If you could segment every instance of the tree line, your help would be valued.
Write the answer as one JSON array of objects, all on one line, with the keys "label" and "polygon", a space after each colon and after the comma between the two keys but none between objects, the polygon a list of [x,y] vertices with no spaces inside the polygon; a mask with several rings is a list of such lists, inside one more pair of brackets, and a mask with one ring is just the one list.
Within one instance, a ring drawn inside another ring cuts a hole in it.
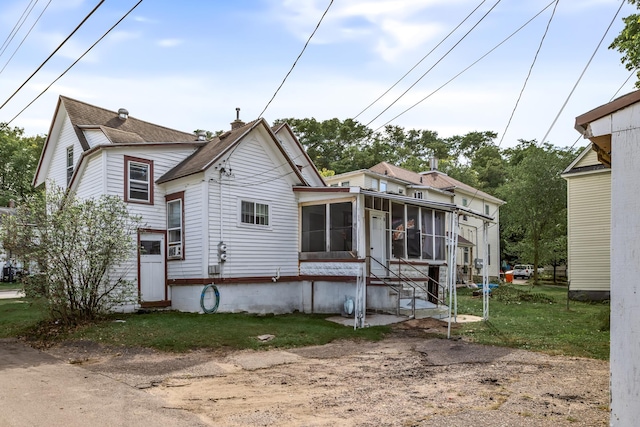
[{"label": "tree line", "polygon": [[430,158],[437,157],[439,170],[456,179],[505,201],[500,211],[501,259],[512,263],[519,262],[540,265],[559,265],[566,262],[567,203],[566,182],[560,175],[577,155],[578,149],[556,147],[549,143],[521,140],[514,147],[500,148],[496,143],[497,133],[490,131],[477,131],[441,139],[435,131],[403,128],[399,126],[387,126],[380,132],[376,132],[352,119],[341,120],[336,118],[322,121],[311,118],[288,118],[276,120],[275,125],[287,121],[316,165],[325,174],[337,174],[360,169],[367,169],[382,161],[416,172],[421,172],[430,169]]}]

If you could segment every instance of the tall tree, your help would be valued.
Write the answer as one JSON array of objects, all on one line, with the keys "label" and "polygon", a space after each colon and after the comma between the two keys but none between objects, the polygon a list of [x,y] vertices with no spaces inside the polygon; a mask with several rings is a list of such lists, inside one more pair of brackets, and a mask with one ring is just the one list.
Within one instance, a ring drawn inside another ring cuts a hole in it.
[{"label": "tall tree", "polygon": [[501,209],[501,232],[506,242],[506,251],[517,255],[521,259],[534,261],[534,281],[537,281],[537,267],[544,262],[550,262],[551,253],[555,257],[563,257],[558,252],[559,242],[566,233],[566,182],[560,175],[575,156],[575,151],[570,149],[559,149],[547,143],[539,145],[534,141],[521,141],[519,145],[505,151],[508,161],[508,177],[497,195],[508,202]]},{"label": "tall tree", "polygon": [[[637,70],[636,73],[637,79],[635,86],[640,89],[640,14],[636,13],[623,18],[624,26],[619,35],[614,40],[609,47],[611,49],[616,49],[622,54],[621,61],[629,71]],[[626,0],[631,4],[635,4],[640,10],[640,0]]]},{"label": "tall tree", "polygon": [[16,127],[12,128],[0,123],[0,206],[6,206],[11,199],[16,200],[22,199],[35,191],[32,185],[32,181],[40,154],[45,140],[45,136],[25,137],[23,129]]}]

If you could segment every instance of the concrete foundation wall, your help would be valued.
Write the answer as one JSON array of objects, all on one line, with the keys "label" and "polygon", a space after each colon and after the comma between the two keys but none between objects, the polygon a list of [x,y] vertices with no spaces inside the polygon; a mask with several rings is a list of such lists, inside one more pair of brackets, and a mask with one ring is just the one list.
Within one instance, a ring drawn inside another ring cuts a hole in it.
[{"label": "concrete foundation wall", "polygon": [[[220,296],[218,312],[245,312],[261,314],[272,313],[277,314],[290,313],[296,311],[308,313],[342,313],[344,303],[347,298],[355,299],[356,291],[356,282],[310,281],[298,282],[246,284],[217,284]],[[200,301],[203,285],[185,286],[171,286],[171,309],[186,312],[202,312]],[[382,286],[367,286],[367,310],[394,312],[397,306],[397,295],[390,288]]]}]

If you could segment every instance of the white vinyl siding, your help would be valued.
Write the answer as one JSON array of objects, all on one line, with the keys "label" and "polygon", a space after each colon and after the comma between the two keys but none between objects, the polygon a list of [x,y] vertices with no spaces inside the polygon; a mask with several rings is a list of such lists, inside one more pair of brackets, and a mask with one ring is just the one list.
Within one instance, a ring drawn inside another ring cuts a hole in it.
[{"label": "white vinyl siding", "polygon": [[83,132],[88,143],[91,148],[92,148],[98,145],[103,145],[111,143],[102,131],[97,129],[93,130],[84,130]]},{"label": "white vinyl siding", "polygon": [[47,179],[50,183],[55,183],[56,186],[67,187],[67,149],[72,147],[74,154],[75,152],[74,159],[76,162],[83,150],[72,127],[71,123],[67,117],[63,122],[60,137],[57,141],[54,150],[51,163],[48,170]]},{"label": "white vinyl siding", "polygon": [[[154,182],[170,169],[174,167],[187,156],[193,152],[192,148],[187,149],[176,147],[142,147],[135,152],[135,157],[153,161],[154,175],[152,179],[154,195],[154,204],[128,203],[129,212],[143,216],[145,223],[144,228],[161,229],[166,229],[166,214],[165,197],[166,193],[163,186],[159,186]],[[131,155],[131,150],[110,149],[104,151],[107,158],[107,193],[124,198],[124,179],[125,175],[124,166],[124,155]]]},{"label": "white vinyl siding", "polygon": [[610,267],[611,205],[611,174],[609,169],[591,174],[567,178],[568,204],[568,270],[570,282],[570,290],[575,291],[610,291]]},{"label": "white vinyl siding", "polygon": [[76,189],[76,194],[81,198],[100,197],[104,192],[105,184],[103,180],[104,171],[103,166],[103,153],[98,153],[85,160],[86,164],[83,170],[81,170],[81,175],[76,178],[78,182]]},{"label": "white vinyl siding", "polygon": [[[206,179],[212,179],[209,185],[209,226],[211,261],[217,256],[217,245],[222,240],[227,244],[227,261],[223,264],[222,277],[274,277],[279,270],[281,276],[298,275],[298,204],[291,188],[296,180],[280,153],[275,151],[270,144],[266,144],[262,132],[255,130],[253,134],[246,137],[243,143],[236,148],[230,161],[233,168],[233,177],[224,176],[220,185],[220,174],[212,168],[208,173]],[[257,201],[269,204],[269,227],[243,225],[239,220],[239,205],[242,200]],[[218,219],[222,209],[222,224]],[[274,164],[283,166],[274,168]],[[222,187],[222,199],[219,195]]]}]

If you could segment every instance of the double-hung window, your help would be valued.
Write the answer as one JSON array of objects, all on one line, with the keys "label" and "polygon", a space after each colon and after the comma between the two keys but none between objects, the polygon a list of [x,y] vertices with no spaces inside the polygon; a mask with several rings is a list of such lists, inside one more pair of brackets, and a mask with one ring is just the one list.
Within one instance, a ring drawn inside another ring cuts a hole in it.
[{"label": "double-hung window", "polygon": [[168,251],[167,257],[170,259],[184,259],[184,191],[166,196],[167,221]]},{"label": "double-hung window", "polygon": [[68,146],[66,152],[66,174],[67,186],[69,186],[74,170],[74,153],[73,146]]},{"label": "double-hung window", "polygon": [[246,224],[250,224],[264,226],[269,226],[269,205],[261,203],[251,201],[247,201],[243,200],[241,203],[241,223]]},{"label": "double-hung window", "polygon": [[153,162],[149,160],[125,156],[125,201],[130,202],[153,204]]}]

